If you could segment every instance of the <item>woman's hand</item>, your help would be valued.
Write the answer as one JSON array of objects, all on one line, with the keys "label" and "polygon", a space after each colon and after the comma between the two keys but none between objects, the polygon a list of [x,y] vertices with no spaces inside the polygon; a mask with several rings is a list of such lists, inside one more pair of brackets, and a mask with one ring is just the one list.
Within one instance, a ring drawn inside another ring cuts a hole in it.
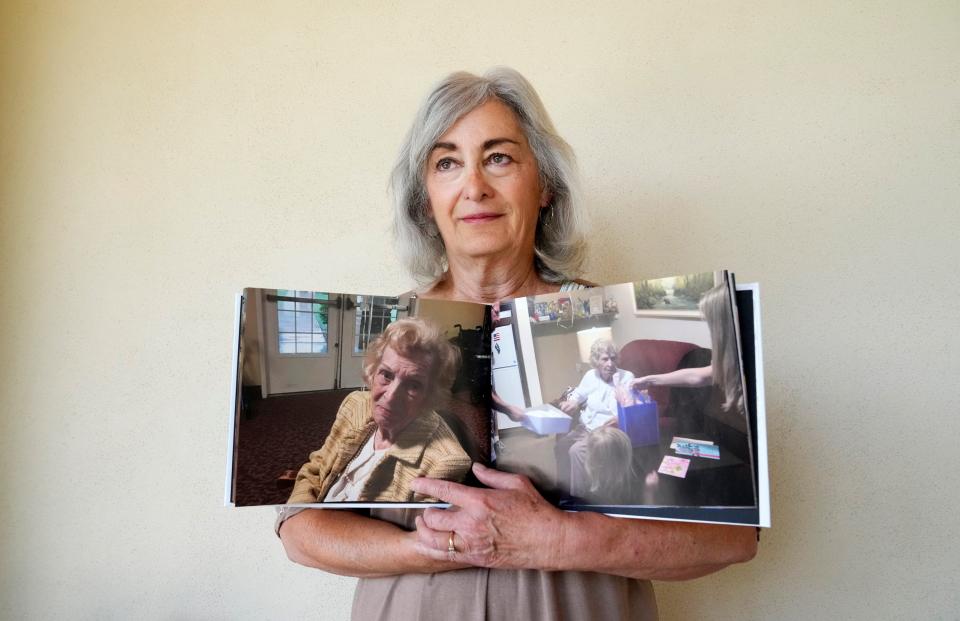
[{"label": "woman's hand", "polygon": [[559,404],[559,409],[571,417],[575,415],[580,409],[580,403],[572,399],[566,399]]},{"label": "woman's hand", "polygon": [[660,377],[657,375],[649,375],[632,380],[631,384],[632,390],[643,390],[658,385],[657,381]]},{"label": "woman's hand", "polygon": [[[733,563],[749,560],[757,551],[754,527],[618,519],[591,512],[564,513],[545,502],[526,477],[504,473],[475,464],[474,471],[478,479],[493,489],[473,488],[446,481],[420,478],[412,484],[418,491],[452,503],[456,507],[446,510],[429,508],[417,519],[417,553],[435,563],[467,563],[477,566],[513,569],[572,570],[611,573],[633,578],[660,580],[684,580],[706,575]],[[456,553],[447,552],[452,531]]]},{"label": "woman's hand", "polygon": [[510,404],[505,401],[494,391],[492,393],[492,403],[493,409],[502,412],[515,422],[522,422],[526,417],[526,413],[524,409]]},{"label": "woman's hand", "polygon": [[634,391],[630,385],[621,385],[615,387],[615,397],[617,401],[621,406],[626,407],[633,406],[636,402],[636,398],[634,394]]},{"label": "woman's hand", "polygon": [[[492,489],[475,488],[441,480],[420,478],[414,481],[413,488],[420,493],[439,498],[455,506],[446,510],[429,508],[416,521],[419,552],[434,560],[464,562],[477,566],[501,568],[559,568],[558,557],[565,550],[561,544],[568,516],[545,501],[526,477],[497,471],[477,463],[473,470],[477,478]],[[448,552],[451,531],[456,552]]]}]

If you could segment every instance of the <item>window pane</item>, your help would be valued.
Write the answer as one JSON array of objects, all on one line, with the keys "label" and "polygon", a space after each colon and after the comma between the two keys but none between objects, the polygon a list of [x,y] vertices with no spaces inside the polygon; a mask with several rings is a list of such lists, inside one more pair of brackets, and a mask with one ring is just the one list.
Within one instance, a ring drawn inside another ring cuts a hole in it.
[{"label": "window pane", "polygon": [[314,333],[312,336],[312,343],[327,343],[326,335],[321,333]]},{"label": "window pane", "polygon": [[320,332],[327,332],[327,313],[325,307],[319,307],[313,314],[313,331]]},{"label": "window pane", "polygon": [[308,333],[308,339],[309,337],[309,333],[312,332],[311,326],[312,322],[312,317],[310,312],[296,312],[296,331],[301,332]]},{"label": "window pane", "polygon": [[291,311],[278,311],[279,332],[295,332],[295,313]]},{"label": "window pane", "polygon": [[[312,309],[312,305],[309,303],[300,302],[296,302],[296,310],[301,311],[309,311]],[[301,291],[299,290],[295,292],[295,297],[302,298],[313,298],[312,292],[306,291]]]},{"label": "window pane", "polygon": [[312,345],[312,353],[327,353],[327,347],[326,343],[321,343],[314,342]]},{"label": "window pane", "polygon": [[289,301],[279,300],[277,304],[279,310],[294,310],[294,303]]},{"label": "window pane", "polygon": [[296,336],[296,351],[299,353],[309,353],[312,351],[311,334],[301,334],[297,333]]},{"label": "window pane", "polygon": [[295,334],[280,334],[279,349],[280,353],[295,353],[296,349],[295,342]]}]

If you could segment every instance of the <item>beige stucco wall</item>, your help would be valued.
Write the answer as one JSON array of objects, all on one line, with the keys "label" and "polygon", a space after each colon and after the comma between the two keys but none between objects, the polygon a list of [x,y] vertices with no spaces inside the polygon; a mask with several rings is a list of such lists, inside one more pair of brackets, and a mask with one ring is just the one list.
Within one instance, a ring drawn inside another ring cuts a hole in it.
[{"label": "beige stucco wall", "polygon": [[531,78],[580,159],[595,230],[590,278],[603,283],[723,267],[763,284],[774,523],[755,561],[691,583],[656,585],[664,619],[955,618],[960,612],[957,528],[960,430],[957,266],[960,217],[960,9],[956,2],[683,2],[539,3],[371,3],[68,2],[0,4],[0,403],[0,618],[342,618],[348,614],[352,581],[289,564],[271,532],[272,510],[222,508],[233,294],[245,285],[393,292],[407,284],[388,242],[385,183],[395,149],[427,84],[450,70],[510,64]]}]

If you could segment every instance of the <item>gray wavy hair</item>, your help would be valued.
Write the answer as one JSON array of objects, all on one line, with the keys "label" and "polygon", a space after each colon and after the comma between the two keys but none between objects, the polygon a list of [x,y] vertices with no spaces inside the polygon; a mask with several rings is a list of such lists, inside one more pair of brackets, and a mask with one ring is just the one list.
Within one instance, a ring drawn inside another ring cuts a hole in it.
[{"label": "gray wavy hair", "polygon": [[616,345],[612,340],[602,338],[596,340],[591,344],[590,351],[590,361],[593,367],[597,367],[602,356],[606,354],[616,362],[619,357],[619,351]]},{"label": "gray wavy hair", "polygon": [[541,187],[549,192],[551,199],[548,206],[540,210],[535,237],[535,267],[540,277],[549,282],[571,280],[579,276],[586,254],[586,218],[580,207],[575,157],[571,148],[557,133],[536,91],[521,74],[511,68],[497,67],[480,76],[465,72],[453,72],[436,84],[423,102],[401,147],[390,180],[394,210],[393,233],[402,262],[420,283],[431,283],[441,277],[447,268],[446,251],[438,230],[430,215],[424,177],[427,159],[438,139],[464,115],[491,99],[498,99],[513,111],[537,161]]}]

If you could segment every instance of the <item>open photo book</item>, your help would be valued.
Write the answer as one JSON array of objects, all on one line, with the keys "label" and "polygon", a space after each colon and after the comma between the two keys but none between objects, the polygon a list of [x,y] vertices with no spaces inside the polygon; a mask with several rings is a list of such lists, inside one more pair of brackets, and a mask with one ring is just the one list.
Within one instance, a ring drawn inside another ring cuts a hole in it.
[{"label": "open photo book", "polygon": [[234,506],[291,505],[329,508],[446,506],[437,499],[416,494],[409,484],[418,477],[432,477],[480,487],[470,468],[473,461],[528,477],[548,501],[565,510],[587,510],[625,517],[769,526],[770,520],[758,286],[735,284],[732,274],[722,270],[502,300],[495,305],[425,299],[411,293],[391,296],[299,290],[247,288],[237,298],[225,503]]}]

